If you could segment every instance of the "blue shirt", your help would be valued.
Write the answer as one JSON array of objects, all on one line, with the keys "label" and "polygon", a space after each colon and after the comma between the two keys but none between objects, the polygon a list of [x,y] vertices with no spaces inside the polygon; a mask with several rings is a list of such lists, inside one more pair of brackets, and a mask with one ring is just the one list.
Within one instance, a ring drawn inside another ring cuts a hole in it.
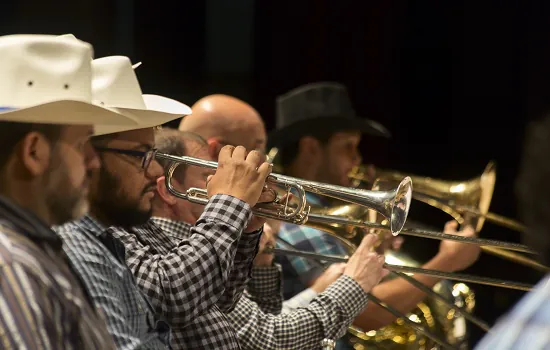
[{"label": "blue shirt", "polygon": [[478,344],[474,350],[491,350],[495,349],[504,350],[535,350],[550,349],[550,273],[539,282],[531,292],[525,295],[509,314],[504,317],[492,328],[491,333],[487,334]]}]

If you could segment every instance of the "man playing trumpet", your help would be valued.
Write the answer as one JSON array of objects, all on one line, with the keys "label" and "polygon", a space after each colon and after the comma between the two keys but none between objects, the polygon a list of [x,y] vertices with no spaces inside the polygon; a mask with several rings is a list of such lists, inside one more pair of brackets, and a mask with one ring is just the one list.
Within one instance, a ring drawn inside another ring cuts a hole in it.
[{"label": "man playing trumpet", "polygon": [[[378,137],[389,137],[389,132],[378,123],[361,119],[355,116],[345,88],[339,84],[329,83],[320,83],[301,87],[278,99],[277,112],[278,130],[270,136],[269,144],[280,148],[285,174],[304,179],[350,187],[349,171],[361,162],[358,146],[363,133]],[[193,114],[181,121],[180,130],[196,132],[206,139],[211,150],[217,150],[225,144],[241,144],[262,149],[266,146],[265,128],[261,119],[253,108],[235,99],[212,96],[202,99],[193,106]],[[323,268],[302,258],[284,257],[279,260],[283,266],[284,294],[286,299],[298,296],[303,302],[302,306],[306,305],[318,294],[310,288],[323,272]],[[341,242],[327,233],[312,228],[285,223],[279,233],[280,237],[294,245],[299,250],[336,255],[348,255],[347,251]],[[464,269],[476,261],[479,254],[479,247],[450,241],[441,241],[439,254],[421,267],[451,272]],[[373,288],[372,294],[403,313],[408,313],[427,295],[403,280],[395,279],[380,284]],[[394,316],[373,303],[369,303],[364,311],[355,320],[353,324],[365,330],[378,329],[396,320]],[[456,222],[446,224],[445,232],[470,236],[474,235],[473,229],[467,227],[461,232],[456,233]],[[428,286],[433,286],[440,280],[425,276],[414,277]],[[308,201],[316,206],[325,204],[320,197],[308,194]]]},{"label": "man playing trumpet", "polygon": [[[227,313],[229,322],[235,330],[240,346],[245,349],[318,349],[323,338],[337,338],[343,335],[354,318],[367,304],[367,293],[378,283],[382,276],[383,256],[370,252],[376,239],[372,234],[367,238],[348,263],[333,266],[324,278],[336,277],[343,274],[305,308],[279,315],[282,305],[282,295],[280,273],[280,267],[273,263],[273,254],[262,252],[265,245],[275,243],[269,236],[274,234],[272,227],[278,223],[271,221],[265,225],[263,236],[267,235],[260,244],[260,252],[254,261],[252,276],[242,297],[236,300],[236,305],[232,309],[219,308]],[[153,221],[162,228],[167,236],[177,239],[188,239],[191,226],[202,214],[204,206],[184,201],[173,196],[166,188],[167,179],[159,178],[157,188],[158,193],[153,203]],[[160,152],[178,156],[189,156],[212,161],[217,155],[209,155],[209,144],[199,136],[194,134],[170,129],[165,129],[156,132],[156,144]],[[191,187],[204,188],[209,171],[198,167],[181,165],[176,169],[170,181],[177,191],[183,191]],[[247,259],[243,264],[244,252],[238,250],[232,273],[247,272],[251,269]],[[215,316],[207,312],[195,319],[197,325]],[[174,328],[174,338],[179,338],[181,333],[185,334],[187,329]],[[170,249],[176,243],[165,238],[166,249]],[[171,166],[170,162],[165,162],[165,168]],[[205,331],[197,328],[197,334]],[[317,286],[324,290],[326,286]]]}]

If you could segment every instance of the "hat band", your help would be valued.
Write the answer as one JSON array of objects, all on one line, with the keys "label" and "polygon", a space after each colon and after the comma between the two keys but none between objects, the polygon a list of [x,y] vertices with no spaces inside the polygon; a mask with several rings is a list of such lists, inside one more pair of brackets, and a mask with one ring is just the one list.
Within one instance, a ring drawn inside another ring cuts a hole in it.
[{"label": "hat band", "polygon": [[0,112],[9,111],[16,110],[16,108],[10,107],[6,107],[0,106]]}]

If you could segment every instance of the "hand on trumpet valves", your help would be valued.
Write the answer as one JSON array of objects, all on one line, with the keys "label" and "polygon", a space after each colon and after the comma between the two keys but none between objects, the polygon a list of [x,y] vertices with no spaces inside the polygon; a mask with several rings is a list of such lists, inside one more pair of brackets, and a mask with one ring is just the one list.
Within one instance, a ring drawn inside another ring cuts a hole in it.
[{"label": "hand on trumpet valves", "polygon": [[[474,244],[462,243],[456,241],[444,240],[440,244],[438,255],[443,264],[445,265],[443,269],[449,272],[453,272],[463,270],[472,265],[479,257],[481,250],[480,246]],[[476,232],[471,226],[467,226],[462,230],[457,232],[458,224],[455,220],[446,223],[444,229],[444,233],[458,235],[466,237],[476,237]]]},{"label": "hand on trumpet valves", "polygon": [[271,173],[272,164],[265,162],[265,156],[257,151],[252,151],[248,153],[244,147],[240,146],[235,147],[227,145],[220,150],[216,172],[207,183],[207,187],[208,197],[218,194],[227,194],[244,201],[252,207],[256,205],[264,188],[267,176]]},{"label": "hand on trumpet valves", "polygon": [[387,275],[390,272],[382,267],[385,261],[384,255],[378,254],[373,251],[373,249],[377,240],[377,236],[373,234],[369,234],[364,237],[358,248],[348,261],[345,269],[344,274],[355,280],[363,289],[367,293],[371,291],[371,289],[379,283],[381,279]]}]

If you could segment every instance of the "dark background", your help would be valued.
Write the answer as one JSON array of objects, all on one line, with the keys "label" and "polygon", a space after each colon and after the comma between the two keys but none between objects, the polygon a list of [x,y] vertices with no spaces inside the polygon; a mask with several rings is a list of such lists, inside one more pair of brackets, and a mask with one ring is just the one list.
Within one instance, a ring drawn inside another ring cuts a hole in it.
[{"label": "dark background", "polygon": [[[191,104],[206,94],[225,93],[244,99],[257,108],[264,118],[268,129],[274,128],[274,98],[299,84],[323,80],[336,80],[348,86],[357,111],[386,125],[395,137],[390,141],[366,140],[362,146],[364,158],[379,165],[413,173],[455,180],[477,177],[491,158],[497,162],[497,183],[491,210],[515,218],[514,180],[517,173],[524,128],[527,122],[545,112],[550,100],[549,3],[545,1],[340,1],[317,0],[302,1],[206,0],[202,1],[88,0],[2,0],[0,4],[0,34],[25,33],[72,34],[95,45],[95,57],[120,54],[128,56],[135,62],[144,61],[137,71],[144,92],[160,94]],[[503,289],[470,285],[477,294],[476,314],[492,323],[508,309],[523,293]],[[468,272],[493,277],[535,282],[541,274],[484,254]],[[487,224],[481,236],[518,242],[520,234]],[[429,223],[439,225],[446,219],[436,212]],[[472,326],[473,344],[483,334]],[[426,241],[426,252],[433,252],[437,245]]]}]

